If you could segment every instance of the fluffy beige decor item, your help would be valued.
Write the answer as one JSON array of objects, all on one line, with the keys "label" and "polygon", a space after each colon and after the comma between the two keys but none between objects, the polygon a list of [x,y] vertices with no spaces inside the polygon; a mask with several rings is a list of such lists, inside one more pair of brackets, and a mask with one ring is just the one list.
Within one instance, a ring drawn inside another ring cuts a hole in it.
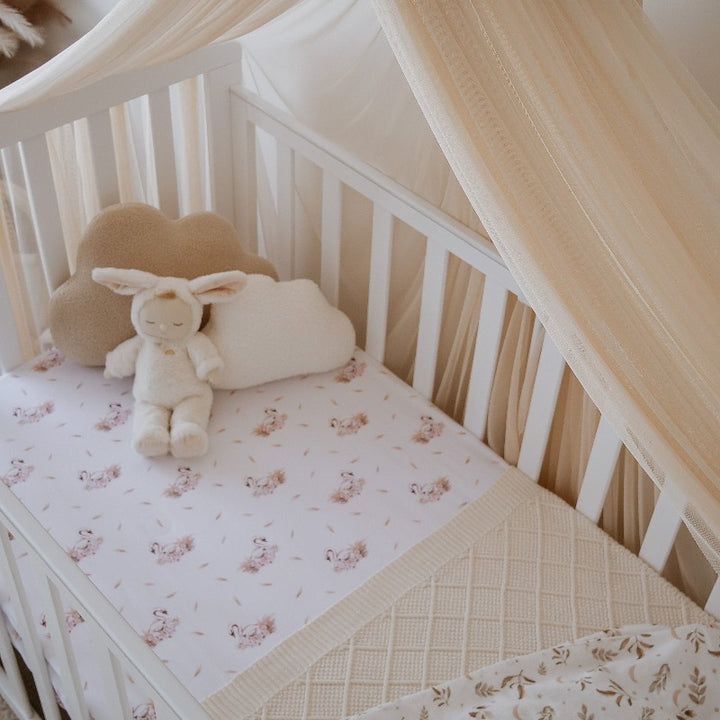
[{"label": "fluffy beige decor item", "polygon": [[234,270],[276,276],[275,270],[268,261],[244,250],[236,231],[230,223],[216,214],[208,212],[193,213],[179,220],[171,220],[154,207],[139,203],[129,203],[112,206],[100,212],[89,225],[79,246],[76,271],[51,297],[49,312],[49,325],[54,343],[63,354],[84,365],[103,366],[107,352],[135,334],[131,319],[131,297],[116,294],[92,281],[91,273],[94,267],[110,267],[143,270],[159,276],[171,276],[189,279],[221,271]]}]

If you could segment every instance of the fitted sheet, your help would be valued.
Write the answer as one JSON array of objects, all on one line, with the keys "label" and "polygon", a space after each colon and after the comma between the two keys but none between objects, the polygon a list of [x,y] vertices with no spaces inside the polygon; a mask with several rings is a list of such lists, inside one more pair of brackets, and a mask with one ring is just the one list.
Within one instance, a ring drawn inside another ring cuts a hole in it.
[{"label": "fitted sheet", "polygon": [[[169,457],[147,460],[129,447],[132,412],[131,380],[105,380],[101,370],[77,366],[53,351],[0,380],[0,476],[198,700],[215,694],[256,661],[343,598],[408,549],[443,526],[495,483],[508,466],[500,458],[359,349],[348,366],[330,373],[298,377],[240,391],[216,391],[209,431],[211,445],[207,456],[186,462]],[[66,616],[74,643],[81,648],[91,639],[80,615],[70,606]],[[90,708],[103,700],[92,665],[80,657]],[[131,702],[139,709],[145,701],[141,691],[131,688]],[[44,636],[42,607],[33,610]],[[14,615],[3,592],[3,606],[12,623]]]},{"label": "fitted sheet", "polygon": [[[528,654],[550,651],[600,631],[634,625],[651,625],[674,628],[695,624],[716,628],[718,622],[642,561],[557,496],[533,482],[517,469],[510,466],[485,494],[470,503],[441,528],[418,543],[264,657],[203,704],[214,720],[327,720],[348,717],[425,690],[440,701],[448,683],[490,666],[518,657],[519,666],[529,670]],[[393,717],[414,719],[434,717],[429,706],[417,714],[403,703]],[[606,716],[613,716],[614,700],[608,700]]]}]

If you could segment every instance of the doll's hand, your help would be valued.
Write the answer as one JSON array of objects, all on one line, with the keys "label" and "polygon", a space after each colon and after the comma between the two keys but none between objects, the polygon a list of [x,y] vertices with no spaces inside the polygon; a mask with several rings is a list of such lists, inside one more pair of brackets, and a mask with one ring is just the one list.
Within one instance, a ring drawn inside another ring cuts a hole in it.
[{"label": "doll's hand", "polygon": [[220,371],[224,365],[222,360],[219,356],[214,358],[209,358],[201,363],[197,368],[197,375],[200,380],[204,380],[210,382],[217,380]]}]

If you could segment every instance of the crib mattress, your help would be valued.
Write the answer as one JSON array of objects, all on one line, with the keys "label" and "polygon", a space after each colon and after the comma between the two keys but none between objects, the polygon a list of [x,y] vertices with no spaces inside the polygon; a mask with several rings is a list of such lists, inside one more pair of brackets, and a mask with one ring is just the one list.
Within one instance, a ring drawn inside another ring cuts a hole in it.
[{"label": "crib mattress", "polygon": [[[490,488],[508,467],[499,457],[360,350],[346,367],[330,373],[293,378],[241,391],[217,391],[209,429],[210,453],[185,464],[170,457],[147,460],[129,447],[132,412],[131,380],[105,380],[100,369],[82,368],[53,352],[1,379],[0,476],[136,630],[199,700],[218,693],[244,670],[361,585],[405,551],[440,528]],[[68,605],[67,620],[75,646],[81,648],[91,640],[79,614]],[[90,707],[102,707],[100,682],[80,656]],[[34,609],[38,625],[44,624],[41,606]],[[138,707],[144,702],[141,692],[130,700]],[[5,596],[3,606],[12,623],[14,618]]]},{"label": "crib mattress", "polygon": [[[511,467],[483,496],[469,504],[449,522],[370,578],[364,585],[303,628],[204,703],[212,718],[259,720],[327,720],[355,715],[377,717],[370,709],[392,701],[392,718],[469,717],[467,712],[443,714],[446,684],[515,657],[519,668],[530,669],[531,652],[557,660],[558,645],[578,643],[592,633],[629,626],[679,627],[693,624],[718,628],[717,621],[640,560],[566,503]],[[394,701],[427,689],[418,704]],[[603,657],[593,657],[587,671],[611,678],[597,667]],[[478,695],[473,717],[498,717],[481,713],[484,698]],[[606,715],[615,717],[615,701],[607,699]],[[641,655],[635,661],[636,667],[644,662]]]}]

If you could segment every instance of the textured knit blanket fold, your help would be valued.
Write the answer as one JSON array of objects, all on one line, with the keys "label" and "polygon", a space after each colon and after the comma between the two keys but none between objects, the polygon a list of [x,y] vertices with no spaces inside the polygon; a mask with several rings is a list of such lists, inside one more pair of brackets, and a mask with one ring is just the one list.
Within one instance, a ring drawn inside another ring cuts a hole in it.
[{"label": "textured knit blanket fold", "polygon": [[664,717],[681,719],[708,717],[718,712],[720,705],[720,685],[716,678],[720,662],[720,629],[694,623],[677,629],[644,625],[606,631],[525,656],[511,658],[471,674],[400,699],[356,716],[355,720],[451,720],[459,719],[492,720],[499,718],[543,720],[611,718],[618,720],[647,720]]},{"label": "textured knit blanket fold", "polygon": [[493,487],[443,527],[413,547],[349,595],[254,664],[203,703],[213,718],[318,719],[347,717],[413,693],[437,686],[486,666],[576,640],[605,629],[640,624],[654,624],[675,627],[696,623],[712,625],[715,620],[623,547],[556,496],[536,485],[514,468],[509,468]]}]

